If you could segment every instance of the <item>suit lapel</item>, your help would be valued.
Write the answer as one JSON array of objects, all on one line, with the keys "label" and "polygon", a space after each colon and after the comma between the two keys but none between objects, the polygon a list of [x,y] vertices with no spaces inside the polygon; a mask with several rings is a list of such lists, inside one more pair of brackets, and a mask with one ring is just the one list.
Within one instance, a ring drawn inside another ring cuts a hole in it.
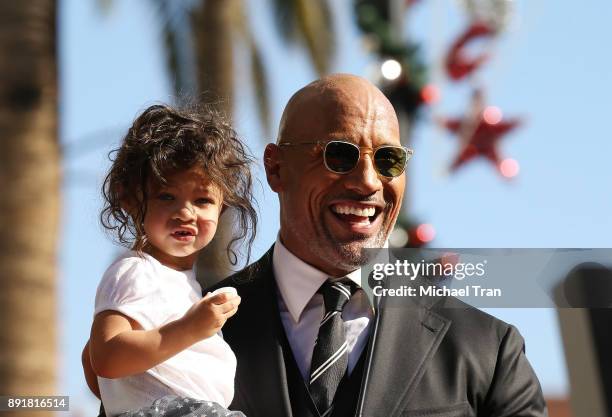
[{"label": "suit lapel", "polygon": [[372,416],[376,415],[399,416],[406,407],[414,390],[418,384],[429,361],[436,351],[451,322],[428,309],[434,300],[429,300],[428,305],[420,305],[409,298],[389,306],[383,299],[377,311],[370,341],[362,389],[362,399],[356,416]]},{"label": "suit lapel", "polygon": [[272,249],[254,265],[256,271],[247,283],[235,282],[243,299],[228,339],[239,360],[236,378],[236,393],[246,410],[250,411],[254,417],[292,417],[288,388],[288,384],[279,331],[282,329],[278,311],[271,260]]},{"label": "suit lapel", "polygon": [[[391,417],[399,415],[409,402],[412,393],[418,384],[429,361],[436,351],[450,325],[450,321],[429,310],[437,299],[431,299],[420,305],[409,297],[400,303],[386,303],[388,298],[382,300],[376,312],[372,333],[368,346],[361,393],[356,416],[363,417],[382,415]],[[240,276],[235,283],[243,300],[231,328],[224,334],[239,359],[236,380],[236,393],[250,417],[292,417],[287,376],[282,347],[282,324],[279,316],[272,262],[273,247],[256,263],[252,265],[253,269],[244,282]]]}]

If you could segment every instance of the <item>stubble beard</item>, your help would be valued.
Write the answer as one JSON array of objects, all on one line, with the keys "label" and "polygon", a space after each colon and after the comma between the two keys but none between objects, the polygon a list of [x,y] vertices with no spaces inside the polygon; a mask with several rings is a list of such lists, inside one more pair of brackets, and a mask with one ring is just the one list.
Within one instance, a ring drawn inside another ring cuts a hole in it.
[{"label": "stubble beard", "polygon": [[299,227],[295,222],[288,222],[287,227],[291,234],[296,237],[305,242],[309,248],[309,252],[321,261],[321,264],[329,265],[334,269],[345,271],[347,273],[360,268],[369,263],[371,259],[375,257],[375,251],[368,251],[363,248],[382,248],[387,240],[389,234],[393,228],[395,221],[390,219],[391,213],[391,205],[387,204],[381,215],[383,219],[380,229],[374,236],[368,237],[361,234],[355,234],[348,240],[338,240],[324,222],[316,224],[314,234],[308,237],[304,229]]},{"label": "stubble beard", "polygon": [[321,223],[322,234],[323,236],[316,244],[312,245],[312,252],[317,256],[336,268],[349,272],[362,267],[370,262],[374,255],[374,251],[368,251],[363,249],[370,248],[383,248],[389,234],[384,232],[392,229],[393,225],[390,225],[389,212],[385,211],[379,215],[384,216],[381,226],[377,233],[370,237],[359,234],[355,234],[348,240],[340,241],[335,237],[325,223]]}]

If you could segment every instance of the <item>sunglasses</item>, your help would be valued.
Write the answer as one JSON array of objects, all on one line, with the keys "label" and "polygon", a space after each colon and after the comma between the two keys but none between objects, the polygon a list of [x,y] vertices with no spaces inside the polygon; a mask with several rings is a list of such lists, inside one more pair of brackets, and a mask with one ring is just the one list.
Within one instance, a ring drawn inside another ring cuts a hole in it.
[{"label": "sunglasses", "polygon": [[[279,143],[278,146],[318,145],[324,149],[323,155],[324,159],[324,164],[329,171],[340,174],[346,174],[353,170],[357,165],[360,159],[362,147],[350,142],[337,140],[333,140],[328,142],[321,141],[296,143],[288,142]],[[402,146],[386,145],[382,145],[372,150],[374,167],[377,172],[383,177],[392,178],[400,176],[404,172],[407,161],[413,155],[413,150]],[[364,146],[363,149],[371,149]]]}]

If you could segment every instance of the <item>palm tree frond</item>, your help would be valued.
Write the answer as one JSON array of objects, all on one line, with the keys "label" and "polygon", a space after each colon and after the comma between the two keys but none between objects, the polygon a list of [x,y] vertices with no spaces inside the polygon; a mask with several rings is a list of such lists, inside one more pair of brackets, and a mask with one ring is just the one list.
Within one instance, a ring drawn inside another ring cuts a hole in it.
[{"label": "palm tree frond", "polygon": [[257,108],[260,120],[266,137],[270,137],[271,133],[270,112],[270,106],[268,92],[268,86],[265,67],[263,61],[260,51],[254,41],[249,44],[250,54],[252,78],[254,85],[257,102]]},{"label": "palm tree frond", "polygon": [[166,60],[166,64],[169,76],[172,80],[172,84],[175,94],[180,94],[181,86],[180,73],[177,47],[176,34],[167,21],[162,23],[160,30],[163,41]]},{"label": "palm tree frond", "polygon": [[207,0],[190,10],[190,26],[192,30],[192,40],[195,57],[196,79],[197,88],[212,105],[230,117],[232,113],[234,59],[233,61],[234,41],[237,28],[235,15],[236,9],[234,3],[239,0]]},{"label": "palm tree frond", "polygon": [[296,7],[295,0],[274,0],[274,7],[273,7],[275,16],[274,21],[283,41],[286,43],[295,43],[298,39],[298,32],[296,29]]},{"label": "palm tree frond", "polygon": [[175,2],[171,0],[150,0],[154,7],[154,10],[159,19],[160,33],[163,44],[163,49],[166,59],[166,65],[175,95],[179,97],[194,91],[197,83],[195,77],[195,62],[192,39],[192,31],[190,26],[189,15],[191,9],[189,1]]},{"label": "palm tree frond", "polygon": [[268,92],[267,74],[260,49],[257,44],[244,8],[244,2],[241,0],[234,11],[235,24],[242,38],[244,43],[249,48],[251,76],[254,85],[255,95],[257,102],[257,111],[265,134],[268,138],[271,134],[270,113],[270,106]]},{"label": "palm tree frond", "polygon": [[295,0],[296,4],[295,11],[296,22],[310,57],[319,75],[322,75],[328,72],[332,55],[334,51],[334,40],[333,21],[329,5],[326,0]]}]

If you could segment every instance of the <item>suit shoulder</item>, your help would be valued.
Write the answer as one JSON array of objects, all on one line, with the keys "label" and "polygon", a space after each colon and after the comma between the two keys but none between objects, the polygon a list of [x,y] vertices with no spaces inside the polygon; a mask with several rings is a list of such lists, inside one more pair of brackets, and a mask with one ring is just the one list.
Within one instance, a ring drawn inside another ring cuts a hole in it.
[{"label": "suit shoulder", "polygon": [[500,340],[514,327],[492,315],[470,305],[454,297],[449,297],[432,309],[436,313],[452,321],[451,329],[453,327],[462,333],[466,332],[475,336],[490,337]]},{"label": "suit shoulder", "polygon": [[441,305],[435,307],[432,311],[450,321],[449,327],[444,340],[447,347],[451,347],[458,352],[462,352],[466,357],[482,364],[488,364],[487,368],[493,369],[502,350],[509,349],[516,352],[524,350],[524,341],[515,327],[487,313],[453,298],[449,298]]},{"label": "suit shoulder", "polygon": [[453,298],[450,298],[431,309],[432,313],[442,317],[449,321],[449,326],[439,350],[451,354],[457,363],[461,363],[464,369],[468,369],[473,373],[472,377],[481,381],[483,387],[489,387],[499,367],[511,362],[506,358],[520,356],[524,351],[524,341],[515,327],[487,313]]}]

